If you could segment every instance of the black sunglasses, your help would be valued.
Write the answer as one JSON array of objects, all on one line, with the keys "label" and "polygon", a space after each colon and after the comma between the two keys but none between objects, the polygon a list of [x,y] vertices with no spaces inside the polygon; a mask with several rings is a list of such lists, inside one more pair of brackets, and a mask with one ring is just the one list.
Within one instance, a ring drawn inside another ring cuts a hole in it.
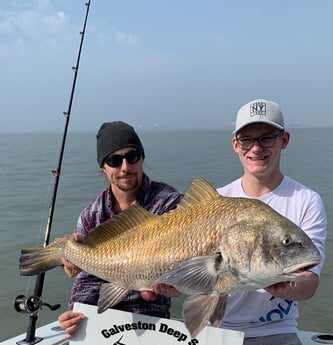
[{"label": "black sunglasses", "polygon": [[110,155],[105,158],[104,161],[107,164],[111,167],[118,167],[122,165],[123,159],[127,159],[126,160],[129,164],[133,164],[139,161],[141,157],[141,152],[137,150],[133,150],[128,152],[123,155],[116,154],[114,155]]}]

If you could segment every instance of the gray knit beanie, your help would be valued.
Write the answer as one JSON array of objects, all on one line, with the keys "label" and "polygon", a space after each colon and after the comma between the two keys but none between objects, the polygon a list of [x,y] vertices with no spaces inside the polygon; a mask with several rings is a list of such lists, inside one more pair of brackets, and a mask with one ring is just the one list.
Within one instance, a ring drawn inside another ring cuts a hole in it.
[{"label": "gray knit beanie", "polygon": [[126,147],[134,147],[138,149],[142,154],[144,159],[144,149],[140,140],[133,127],[124,122],[120,121],[115,121],[113,122],[107,122],[102,124],[96,136],[97,142],[97,161],[100,167],[102,167],[105,158],[112,153],[117,150]]}]

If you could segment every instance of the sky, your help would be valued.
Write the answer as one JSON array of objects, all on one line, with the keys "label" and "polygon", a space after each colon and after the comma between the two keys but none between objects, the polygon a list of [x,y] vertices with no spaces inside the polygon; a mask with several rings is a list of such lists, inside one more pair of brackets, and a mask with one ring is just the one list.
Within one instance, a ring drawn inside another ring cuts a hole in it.
[{"label": "sky", "polygon": [[[257,98],[270,99],[280,103],[288,127],[333,127],[333,0],[96,0],[91,0],[70,119],[70,131],[97,131],[102,122],[122,120],[142,129],[232,129],[238,109],[247,102]],[[86,8],[84,0],[2,0],[0,4],[0,93],[1,121],[0,132],[61,132],[65,124],[63,112],[68,110],[74,74],[71,67],[76,65]]]}]

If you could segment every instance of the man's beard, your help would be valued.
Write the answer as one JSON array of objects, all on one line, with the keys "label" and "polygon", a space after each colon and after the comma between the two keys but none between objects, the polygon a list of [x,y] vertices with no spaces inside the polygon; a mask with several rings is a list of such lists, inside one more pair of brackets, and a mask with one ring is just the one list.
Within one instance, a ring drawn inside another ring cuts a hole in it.
[{"label": "man's beard", "polygon": [[[116,180],[116,184],[119,189],[125,192],[136,190],[137,190],[139,184],[137,176],[133,175],[131,175],[131,179],[129,180],[121,178],[119,178]],[[134,177],[136,178],[133,178]]]}]

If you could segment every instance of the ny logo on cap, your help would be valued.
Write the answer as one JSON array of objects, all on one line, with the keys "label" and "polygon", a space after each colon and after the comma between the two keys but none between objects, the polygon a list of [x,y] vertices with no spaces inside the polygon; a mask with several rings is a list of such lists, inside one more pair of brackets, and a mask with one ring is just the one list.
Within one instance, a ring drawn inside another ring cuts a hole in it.
[{"label": "ny logo on cap", "polygon": [[250,105],[250,116],[262,115],[266,115],[266,103],[264,102],[255,102]]}]

